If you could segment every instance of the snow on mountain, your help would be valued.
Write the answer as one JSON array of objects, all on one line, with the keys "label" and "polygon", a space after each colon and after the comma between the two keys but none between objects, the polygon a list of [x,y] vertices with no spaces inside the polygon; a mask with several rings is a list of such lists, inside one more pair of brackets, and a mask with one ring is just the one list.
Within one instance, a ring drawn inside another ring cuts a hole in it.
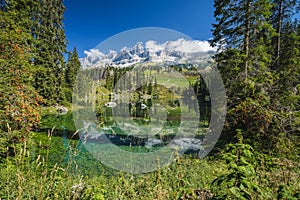
[{"label": "snow on mountain", "polygon": [[101,52],[97,49],[92,49],[88,51],[84,51],[86,56],[84,58],[80,59],[82,67],[92,67],[115,66],[124,67],[136,64],[137,63],[145,63],[149,62],[173,64],[196,63],[200,62],[204,60],[209,60],[217,49],[211,47],[207,41],[191,40],[183,39],[179,39],[174,41],[167,41],[164,43],[160,44],[155,41],[150,40],[145,43],[139,42],[131,48],[123,47],[119,52],[113,51],[109,51],[109,53],[105,54]]}]

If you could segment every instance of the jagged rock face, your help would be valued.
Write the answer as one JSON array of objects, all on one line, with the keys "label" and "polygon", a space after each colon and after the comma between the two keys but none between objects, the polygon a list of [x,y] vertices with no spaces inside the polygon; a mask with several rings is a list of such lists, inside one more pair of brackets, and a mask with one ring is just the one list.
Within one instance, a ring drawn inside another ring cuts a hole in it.
[{"label": "jagged rock face", "polygon": [[119,51],[109,51],[106,55],[97,49],[92,49],[88,51],[85,51],[86,57],[80,60],[83,67],[101,67],[108,66],[126,67],[138,63],[146,63],[150,62],[155,63],[178,64],[191,63],[196,63],[211,59],[217,49],[210,47],[208,41],[189,40],[183,39],[179,39],[175,41],[168,41],[159,45],[156,41],[147,41],[144,45],[142,42],[138,42],[136,45],[131,48],[124,47]]}]

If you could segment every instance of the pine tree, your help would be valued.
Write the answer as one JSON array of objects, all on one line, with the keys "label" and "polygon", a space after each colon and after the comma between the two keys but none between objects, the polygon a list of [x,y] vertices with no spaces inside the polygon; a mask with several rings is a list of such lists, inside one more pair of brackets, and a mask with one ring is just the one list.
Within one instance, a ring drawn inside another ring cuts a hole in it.
[{"label": "pine tree", "polygon": [[232,55],[232,53],[239,57],[242,62],[239,71],[244,73],[243,77],[247,79],[248,76],[252,50],[258,46],[262,37],[266,36],[268,32],[272,32],[271,26],[269,20],[271,13],[272,3],[268,0],[240,0],[236,1],[230,0],[225,1],[219,0],[215,0],[214,4],[216,9],[214,13],[217,23],[213,25],[213,33],[214,37],[211,41],[212,45],[223,49],[224,50],[232,50],[226,52]]},{"label": "pine tree", "polygon": [[77,50],[74,46],[73,52],[71,53],[70,53],[66,66],[66,83],[68,87],[68,88],[72,89],[74,85],[76,78],[78,70],[79,72],[80,66],[80,62],[78,56]]},{"label": "pine tree", "polygon": [[281,50],[279,61],[276,66],[276,71],[277,79],[273,89],[273,96],[272,100],[277,109],[289,113],[295,111],[300,107],[299,101],[300,97],[299,98],[300,74],[300,34],[299,30],[300,24],[296,21],[294,22],[287,22],[282,26],[281,42],[280,46]]},{"label": "pine tree", "polygon": [[280,65],[280,58],[282,42],[282,38],[284,34],[283,31],[283,27],[285,23],[289,23],[289,21],[294,13],[295,13],[297,2],[297,0],[273,0],[274,5],[272,11],[272,20],[273,26],[276,31],[276,35],[273,39],[273,43],[275,51],[274,54],[274,64],[272,68],[274,69]]},{"label": "pine tree", "polygon": [[63,4],[62,0],[41,0],[39,5],[39,9],[37,9],[37,14],[34,19],[35,19],[35,28],[33,34],[37,41],[36,50],[36,56],[34,62],[37,67],[35,77],[35,87],[42,96],[49,100],[53,102],[59,102],[63,101],[64,97],[63,90],[65,78],[65,71],[64,54],[66,51],[66,42],[64,30],[62,21],[65,8]]},{"label": "pine tree", "polygon": [[78,56],[77,50],[74,46],[73,52],[70,53],[69,56],[68,60],[66,64],[65,79],[66,87],[64,90],[64,94],[67,101],[70,102],[72,101],[72,93],[75,89],[74,86],[77,76],[78,71],[79,73],[80,67],[80,62]]},{"label": "pine tree", "polygon": [[223,79],[228,90],[227,91],[230,97],[229,102],[229,106],[234,105],[239,102],[232,102],[233,98],[242,100],[253,95],[256,91],[262,89],[262,85],[256,84],[254,82],[261,83],[265,82],[264,78],[268,77],[268,64],[271,60],[271,54],[268,49],[271,41],[271,36],[274,31],[270,23],[270,19],[272,4],[269,0],[251,0],[227,1],[215,0],[215,17],[217,23],[213,25],[213,33],[214,37],[211,41],[212,45],[217,46],[222,50],[216,57],[220,70],[224,78]]},{"label": "pine tree", "polygon": [[274,5],[272,18],[273,26],[276,30],[276,34],[273,38],[273,49],[275,50],[273,54],[273,60],[271,68],[276,76],[276,80],[272,90],[272,103],[273,107],[280,115],[279,117],[281,132],[286,133],[285,137],[290,138],[290,134],[297,132],[297,120],[296,113],[298,113],[300,108],[300,96],[299,92],[300,86],[300,34],[299,29],[300,25],[298,20],[292,19],[298,9],[299,1],[293,0],[274,0]]},{"label": "pine tree", "polygon": [[[33,13],[35,9],[38,5],[37,1],[33,0],[18,0],[20,1],[14,0],[3,0],[1,1],[0,2],[0,11],[1,9],[3,15],[9,16],[2,21],[1,27],[11,28],[15,28],[17,27],[24,32],[30,34],[31,31],[33,27],[33,23],[32,19]],[[33,40],[33,37],[29,39]]]},{"label": "pine tree", "polygon": [[[271,120],[268,113],[270,104],[270,90],[274,78],[269,69],[270,63],[272,62],[271,41],[274,31],[271,21],[271,10],[273,5],[270,0],[229,0],[225,1],[219,0],[215,0],[215,17],[217,23],[213,25],[213,33],[214,37],[210,44],[218,47],[223,50],[215,57],[226,87],[228,99],[227,133],[235,134],[235,129],[242,129],[245,134],[245,138],[255,141],[259,138],[266,136]],[[259,121],[263,123],[255,123],[260,115]]]}]

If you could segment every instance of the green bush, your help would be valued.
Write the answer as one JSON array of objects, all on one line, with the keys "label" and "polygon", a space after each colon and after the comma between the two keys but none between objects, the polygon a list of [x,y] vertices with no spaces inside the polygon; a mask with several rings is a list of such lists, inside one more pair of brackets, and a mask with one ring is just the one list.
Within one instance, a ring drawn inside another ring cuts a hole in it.
[{"label": "green bush", "polygon": [[221,156],[225,159],[227,164],[228,169],[228,173],[224,174],[217,178],[212,182],[212,189],[217,199],[257,199],[262,198],[262,192],[260,187],[257,183],[257,175],[255,170],[257,161],[256,161],[253,148],[247,144],[243,144],[242,139],[242,135],[241,130],[237,130],[237,136],[240,143],[232,144],[228,144],[226,148],[226,153]]}]

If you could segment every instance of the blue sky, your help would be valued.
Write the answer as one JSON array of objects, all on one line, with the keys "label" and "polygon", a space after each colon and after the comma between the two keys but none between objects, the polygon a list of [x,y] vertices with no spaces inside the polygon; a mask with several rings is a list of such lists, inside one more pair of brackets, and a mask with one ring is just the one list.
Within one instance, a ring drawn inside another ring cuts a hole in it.
[{"label": "blue sky", "polygon": [[148,27],[158,27],[170,29],[180,32],[194,39],[203,40],[207,40],[212,37],[211,32],[211,25],[213,22],[213,0],[207,0],[134,0],[87,0],[83,1],[75,0],[64,0],[66,8],[64,24],[68,41],[68,50],[72,50],[75,45],[77,49],[80,57],[84,56],[84,50],[88,50],[95,47],[101,42],[121,32],[135,28]]}]

